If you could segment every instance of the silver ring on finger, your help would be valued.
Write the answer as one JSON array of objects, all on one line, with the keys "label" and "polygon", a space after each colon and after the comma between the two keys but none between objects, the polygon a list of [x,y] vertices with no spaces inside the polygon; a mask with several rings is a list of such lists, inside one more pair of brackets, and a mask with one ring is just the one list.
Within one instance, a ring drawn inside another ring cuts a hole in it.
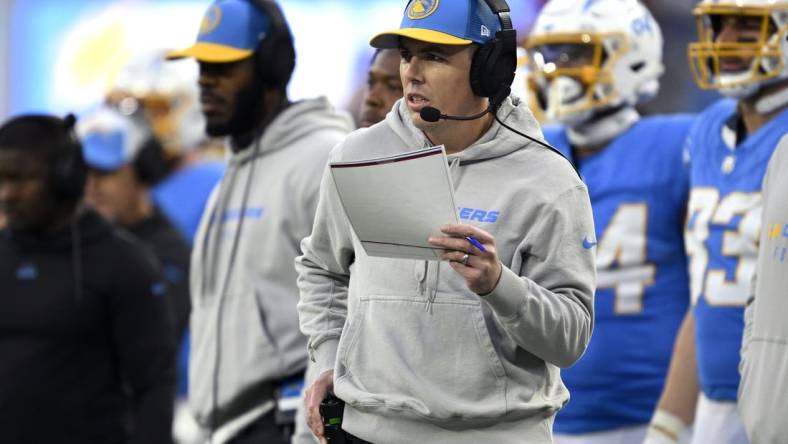
[{"label": "silver ring on finger", "polygon": [[462,261],[463,265],[468,266],[470,255],[467,253],[465,253],[462,258],[461,263]]}]

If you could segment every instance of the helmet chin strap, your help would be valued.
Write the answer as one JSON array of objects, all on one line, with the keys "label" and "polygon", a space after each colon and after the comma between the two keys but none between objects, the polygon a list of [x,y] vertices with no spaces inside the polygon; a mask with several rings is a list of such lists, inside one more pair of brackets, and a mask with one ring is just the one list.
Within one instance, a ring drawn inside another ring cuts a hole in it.
[{"label": "helmet chin strap", "polygon": [[760,115],[768,114],[788,104],[788,85],[768,95],[765,95],[757,99],[755,103],[755,109]]},{"label": "helmet chin strap", "polygon": [[572,145],[580,149],[597,147],[601,144],[614,138],[628,129],[640,119],[640,115],[634,107],[629,106],[625,106],[613,112],[609,113],[597,113],[590,119],[583,123],[576,125],[567,128],[567,135],[569,140]]},{"label": "helmet chin strap", "polygon": [[[769,94],[762,94],[754,100],[756,112],[761,115],[768,114],[788,104],[788,83],[785,83],[783,87],[774,91]],[[739,101],[751,99],[759,95],[765,88],[780,82],[786,82],[786,77],[781,76],[762,83],[755,83],[743,86],[732,88],[720,89],[720,92],[725,96]]]},{"label": "helmet chin strap", "polygon": [[[719,88],[719,92],[724,96],[732,99],[739,100],[747,99],[757,93],[762,85],[755,83],[745,83],[734,86],[723,86]],[[732,76],[727,76],[732,79],[737,80]]]}]

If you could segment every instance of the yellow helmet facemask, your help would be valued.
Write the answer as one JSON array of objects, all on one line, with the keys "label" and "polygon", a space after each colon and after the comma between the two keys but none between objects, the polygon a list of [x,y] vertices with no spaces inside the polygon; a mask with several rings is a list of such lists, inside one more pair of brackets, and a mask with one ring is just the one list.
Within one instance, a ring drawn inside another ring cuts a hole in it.
[{"label": "yellow helmet facemask", "polygon": [[527,66],[526,86],[529,96],[529,103],[534,104],[538,109],[536,114],[543,114],[546,120],[564,121],[590,112],[613,102],[618,98],[614,75],[612,68],[619,57],[627,52],[629,44],[626,36],[619,33],[551,33],[544,35],[534,35],[528,38],[524,46],[528,53]]},{"label": "yellow helmet facemask", "polygon": [[[693,12],[697,23],[698,41],[689,45],[688,50],[689,63],[696,82],[701,89],[718,89],[724,94],[742,98],[755,93],[763,82],[785,75],[785,59],[780,45],[785,45],[788,28],[785,20],[788,15],[788,3],[774,4],[762,6],[737,3],[723,4],[713,4],[703,2]],[[718,41],[725,29],[731,22],[738,31],[735,41]]]}]

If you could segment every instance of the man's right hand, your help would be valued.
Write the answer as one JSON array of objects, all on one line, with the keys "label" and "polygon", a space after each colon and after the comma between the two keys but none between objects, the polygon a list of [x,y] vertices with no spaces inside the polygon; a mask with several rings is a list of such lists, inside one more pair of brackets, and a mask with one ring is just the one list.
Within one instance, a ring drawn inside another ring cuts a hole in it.
[{"label": "man's right hand", "polygon": [[306,409],[306,417],[307,423],[314,435],[320,440],[321,444],[328,444],[324,434],[324,429],[319,408],[321,403],[329,394],[333,392],[333,370],[328,370],[320,375],[305,392],[304,401]]}]

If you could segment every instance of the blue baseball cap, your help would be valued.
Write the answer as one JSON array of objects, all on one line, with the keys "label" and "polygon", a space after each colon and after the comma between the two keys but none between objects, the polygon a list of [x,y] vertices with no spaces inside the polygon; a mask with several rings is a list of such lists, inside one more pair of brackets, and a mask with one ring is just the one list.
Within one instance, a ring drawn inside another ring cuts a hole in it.
[{"label": "blue baseball cap", "polygon": [[103,171],[115,171],[134,160],[142,146],[146,135],[144,131],[128,117],[108,107],[102,107],[79,121],[76,129],[83,148],[83,156],[88,167]]},{"label": "blue baseball cap", "polygon": [[405,10],[401,24],[399,29],[386,32],[374,36],[369,42],[372,47],[383,49],[398,48],[400,38],[405,37],[424,42],[448,45],[468,45],[474,43],[482,45],[495,37],[496,33],[501,30],[500,21],[484,0],[410,0]]},{"label": "blue baseball cap", "polygon": [[270,28],[269,18],[249,0],[217,0],[209,7],[202,20],[196,43],[189,48],[169,52],[166,57],[171,60],[188,57],[192,57],[201,62],[216,63],[226,63],[238,61],[250,57],[254,52],[258,45],[266,36]]}]

